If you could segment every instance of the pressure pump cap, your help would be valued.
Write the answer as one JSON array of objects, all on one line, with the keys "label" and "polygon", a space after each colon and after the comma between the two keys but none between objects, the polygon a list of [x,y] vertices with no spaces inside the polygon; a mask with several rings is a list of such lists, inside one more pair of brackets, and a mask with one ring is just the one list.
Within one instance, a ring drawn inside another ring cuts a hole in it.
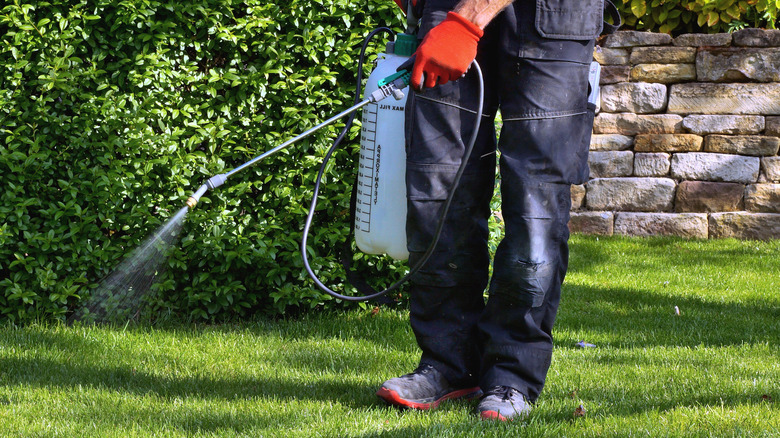
[{"label": "pressure pump cap", "polygon": [[404,33],[397,34],[394,46],[394,54],[400,56],[410,56],[416,51],[418,43],[416,35]]}]

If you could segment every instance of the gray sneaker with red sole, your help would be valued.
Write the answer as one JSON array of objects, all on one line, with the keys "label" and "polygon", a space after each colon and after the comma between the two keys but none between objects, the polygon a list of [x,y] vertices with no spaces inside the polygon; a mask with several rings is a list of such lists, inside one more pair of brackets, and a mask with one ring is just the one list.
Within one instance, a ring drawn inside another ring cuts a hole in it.
[{"label": "gray sneaker with red sole", "polygon": [[436,408],[442,401],[462,398],[471,399],[481,396],[481,391],[478,386],[463,388],[455,388],[450,386],[446,378],[430,364],[422,364],[412,373],[387,380],[377,392],[378,396],[390,405],[406,408],[425,410]]},{"label": "gray sneaker with red sole", "polygon": [[531,410],[531,406],[527,401],[524,395],[513,388],[505,386],[497,386],[485,392],[478,406],[481,418],[485,420],[490,420],[509,421],[526,417]]}]

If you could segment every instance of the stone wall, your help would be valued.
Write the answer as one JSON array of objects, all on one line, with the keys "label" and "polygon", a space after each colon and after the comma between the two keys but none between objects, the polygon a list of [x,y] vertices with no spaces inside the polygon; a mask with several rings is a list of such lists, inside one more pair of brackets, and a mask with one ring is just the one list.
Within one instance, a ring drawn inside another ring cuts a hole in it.
[{"label": "stone wall", "polygon": [[599,234],[652,235],[672,235],[700,238],[732,237],[754,239],[780,238],[780,47],[780,31],[747,29],[730,34],[688,34],[674,38],[666,34],[624,31],[609,36],[595,49],[594,58],[602,65],[600,110],[595,120],[589,161],[591,178],[587,184],[573,187],[571,231]]}]

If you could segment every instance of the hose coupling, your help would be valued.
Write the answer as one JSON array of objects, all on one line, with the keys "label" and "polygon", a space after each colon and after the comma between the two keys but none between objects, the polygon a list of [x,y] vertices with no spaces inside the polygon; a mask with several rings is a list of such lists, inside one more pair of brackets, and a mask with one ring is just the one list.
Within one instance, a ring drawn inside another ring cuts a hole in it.
[{"label": "hose coupling", "polygon": [[190,209],[194,209],[202,195],[206,192],[209,188],[207,184],[203,184],[200,188],[187,199],[186,204]]},{"label": "hose coupling", "polygon": [[214,189],[224,184],[227,179],[227,175],[225,174],[219,174],[210,178],[207,182],[208,188],[213,189]]}]

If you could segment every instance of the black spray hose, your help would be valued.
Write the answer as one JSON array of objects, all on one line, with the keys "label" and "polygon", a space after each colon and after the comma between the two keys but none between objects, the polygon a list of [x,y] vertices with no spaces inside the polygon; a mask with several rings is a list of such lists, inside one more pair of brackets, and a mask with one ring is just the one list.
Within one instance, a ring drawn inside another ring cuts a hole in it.
[{"label": "black spray hose", "polygon": [[[476,71],[479,82],[479,97],[474,130],[469,140],[460,166],[455,176],[447,198],[439,213],[438,223],[432,240],[429,246],[418,262],[412,267],[406,275],[382,291],[362,296],[350,296],[341,294],[332,290],[322,283],[310,267],[307,250],[307,241],[317,202],[321,181],[326,165],[335,149],[345,136],[351,125],[354,118],[354,112],[339,136],[324,158],[315,182],[313,197],[304,227],[301,248],[301,252],[305,268],[308,274],[319,288],[332,297],[346,301],[360,302],[374,299],[396,290],[405,283],[422,268],[432,255],[436,247],[442,231],[448,211],[454,198],[455,192],[473,150],[480,129],[484,100],[484,82],[481,69],[475,59],[472,64]],[[359,99],[360,94],[360,78],[355,100]],[[362,73],[362,64],[358,71]]]}]

